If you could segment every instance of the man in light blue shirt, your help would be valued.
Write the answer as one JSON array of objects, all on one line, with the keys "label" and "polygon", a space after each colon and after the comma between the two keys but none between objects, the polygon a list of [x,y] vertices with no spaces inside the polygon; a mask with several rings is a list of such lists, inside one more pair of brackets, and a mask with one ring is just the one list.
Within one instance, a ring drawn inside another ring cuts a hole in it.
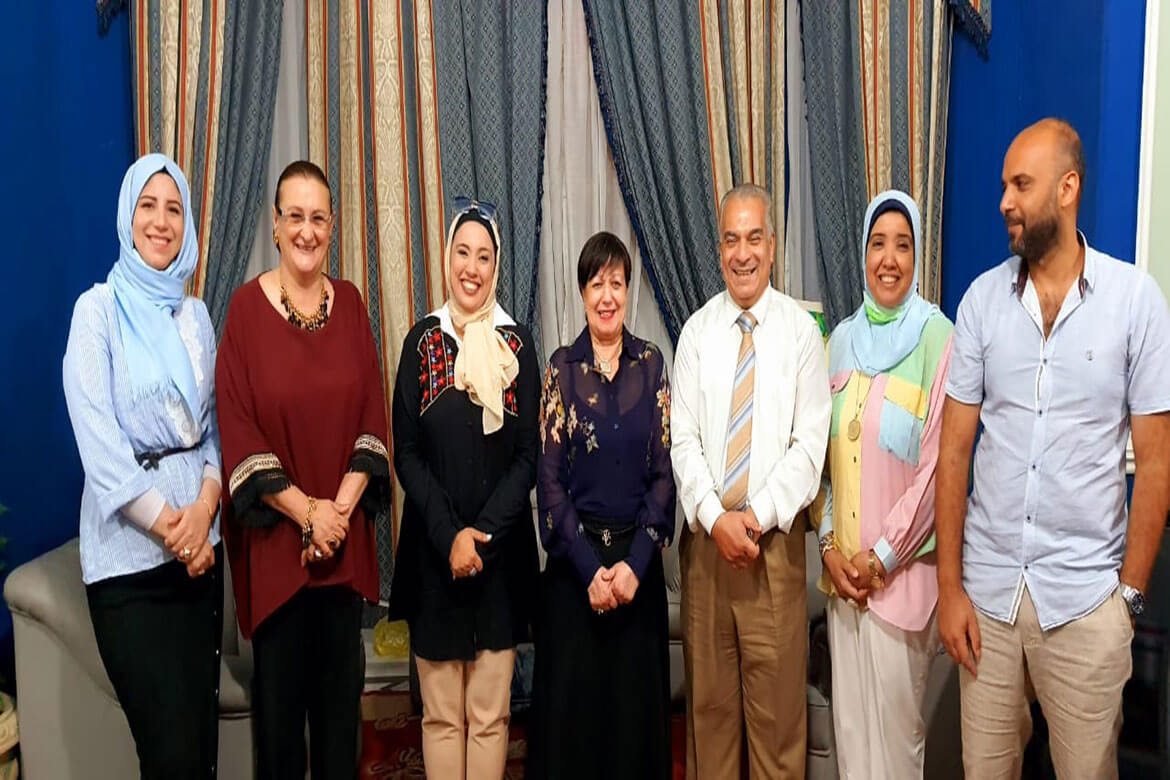
[{"label": "man in light blue shirt", "polygon": [[[1027,696],[1034,691],[1049,722],[1052,758],[1059,777],[1117,777],[1117,741],[1121,720],[1121,691],[1131,672],[1132,615],[1139,615],[1170,504],[1170,316],[1163,296],[1147,273],[1093,249],[1075,226],[1085,170],[1079,137],[1068,123],[1047,118],[1020,133],[1005,155],[1001,205],[1014,256],[978,277],[962,299],[957,314],[937,476],[936,504],[940,638],[961,669],[963,754],[967,778],[1019,776],[1023,749],[1031,730]],[[1125,450],[1131,430],[1136,461],[1135,486],[1127,522]],[[972,448],[980,422],[984,428],[975,453],[973,492],[966,496]]]}]

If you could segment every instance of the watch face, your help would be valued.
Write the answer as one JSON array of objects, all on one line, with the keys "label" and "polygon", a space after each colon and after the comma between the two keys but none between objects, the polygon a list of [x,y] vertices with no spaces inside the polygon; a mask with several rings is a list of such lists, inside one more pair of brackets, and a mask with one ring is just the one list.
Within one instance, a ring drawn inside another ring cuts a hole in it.
[{"label": "watch face", "polygon": [[1140,592],[1134,592],[1129,601],[1129,607],[1132,614],[1136,616],[1140,615],[1144,612],[1145,602],[1144,595]]}]

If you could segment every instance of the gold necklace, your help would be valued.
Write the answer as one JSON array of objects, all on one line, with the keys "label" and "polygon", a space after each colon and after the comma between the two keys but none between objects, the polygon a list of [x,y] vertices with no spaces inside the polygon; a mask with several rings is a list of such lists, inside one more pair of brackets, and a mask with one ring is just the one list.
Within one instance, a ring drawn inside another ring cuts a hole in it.
[{"label": "gold necklace", "polygon": [[600,373],[608,377],[612,374],[614,368],[613,364],[620,353],[623,345],[619,342],[616,349],[613,354],[606,358],[602,358],[599,354],[596,345],[594,345],[594,350],[595,364]]},{"label": "gold necklace", "polygon": [[288,294],[283,279],[283,274],[280,274],[280,302],[286,312],[288,322],[296,327],[310,332],[320,329],[327,323],[329,314],[328,309],[329,294],[322,275],[321,282],[321,291],[317,310],[311,315],[303,312],[295,306]]},{"label": "gold necklace", "polygon": [[850,441],[855,441],[861,436],[861,426],[860,417],[864,396],[862,392],[860,374],[858,379],[857,396],[857,401],[853,418],[849,423],[847,429],[847,436]]}]

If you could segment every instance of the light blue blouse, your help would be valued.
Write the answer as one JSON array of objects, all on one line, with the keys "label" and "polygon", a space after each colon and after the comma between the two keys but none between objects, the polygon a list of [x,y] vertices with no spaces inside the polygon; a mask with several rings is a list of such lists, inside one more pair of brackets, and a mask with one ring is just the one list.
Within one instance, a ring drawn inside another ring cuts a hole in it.
[{"label": "light blue blouse", "polygon": [[[220,482],[220,454],[214,395],[215,334],[204,303],[188,296],[175,314],[182,340],[190,356],[200,400],[199,420],[195,420],[174,384],[152,388],[136,397],[127,372],[112,290],[104,282],[81,294],[75,306],[63,366],[64,393],[85,475],[80,511],[80,547],[83,581],[88,584],[112,577],[149,570],[172,559],[164,544],[148,532],[165,503],[177,509],[196,500],[204,477]],[[136,454],[193,446],[203,444],[190,451],[161,458],[156,469],[146,470],[134,459]],[[212,545],[220,541],[218,511],[208,535]]]}]

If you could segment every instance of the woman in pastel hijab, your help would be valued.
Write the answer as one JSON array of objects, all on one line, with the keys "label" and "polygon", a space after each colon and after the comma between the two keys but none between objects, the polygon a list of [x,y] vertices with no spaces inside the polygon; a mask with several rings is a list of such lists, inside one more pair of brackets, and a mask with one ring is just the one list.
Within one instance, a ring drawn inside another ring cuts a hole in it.
[{"label": "woman in pastel hijab", "polygon": [[875,196],[866,212],[861,248],[865,282],[864,303],[834,329],[829,342],[830,387],[833,400],[828,459],[828,477],[811,513],[818,530],[823,567],[821,586],[829,595],[828,616],[834,726],[840,774],[844,778],[905,778],[922,777],[925,733],[922,709],[927,675],[938,646],[936,607],[937,595],[933,500],[942,410],[951,345],[952,323],[916,291],[922,258],[922,236],[918,206],[907,194],[893,190]]},{"label": "woman in pastel hijab", "polygon": [[218,508],[221,490],[219,441],[214,401],[215,336],[204,302],[184,294],[199,255],[187,181],[176,163],[161,154],[147,154],[132,165],[123,178],[117,212],[118,258],[104,283],[81,294],[75,306],[63,366],[64,392],[85,476],[80,508],[80,564],[99,652],[134,739],[142,778],[214,778],[217,755],[219,658],[223,585]]},{"label": "woman in pastel hijab", "polygon": [[527,639],[538,563],[529,494],[534,484],[538,444],[539,373],[531,332],[511,318],[495,300],[501,262],[500,236],[492,204],[460,198],[447,235],[445,262],[447,302],[413,326],[403,343],[393,399],[394,464],[406,496],[390,600],[390,618],[408,620],[423,706],[422,744],[428,778],[498,778],[503,775],[507,752],[514,645]]}]

